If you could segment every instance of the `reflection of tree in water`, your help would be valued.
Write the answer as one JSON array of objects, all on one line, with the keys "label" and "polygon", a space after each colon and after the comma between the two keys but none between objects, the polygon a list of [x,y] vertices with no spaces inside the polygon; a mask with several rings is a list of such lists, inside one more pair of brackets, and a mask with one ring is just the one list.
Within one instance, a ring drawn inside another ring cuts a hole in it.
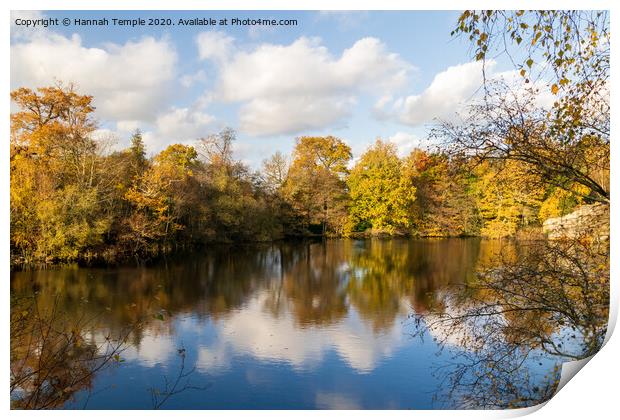
[{"label": "reflection of tree in water", "polygon": [[95,374],[106,366],[121,360],[120,352],[130,343],[139,348],[145,333],[152,335],[173,335],[172,314],[190,310],[198,316],[218,317],[243,304],[272,268],[273,251],[255,249],[251,251],[238,250],[233,254],[226,251],[208,253],[201,258],[175,262],[154,268],[83,269],[72,267],[55,270],[11,272],[11,385],[12,405],[16,408],[49,408],[62,407],[78,390],[90,390]]},{"label": "reflection of tree in water", "polygon": [[120,357],[129,329],[118,335],[102,334],[99,340],[93,337],[89,330],[96,319],[84,316],[77,319],[67,318],[56,302],[49,308],[41,308],[36,295],[28,297],[12,298],[11,303],[10,381],[11,407],[25,409],[45,409],[62,407],[77,391],[87,389],[92,391],[92,382],[95,374],[112,363],[122,361]]},{"label": "reflection of tree in water", "polygon": [[[274,252],[270,248],[246,250],[240,249],[233,252],[225,248],[188,259],[177,260],[153,267],[101,269],[86,269],[75,267],[51,270],[12,273],[11,278],[12,295],[19,296],[30,294],[34,291],[39,291],[39,306],[50,309],[56,301],[70,319],[77,319],[81,316],[99,314],[98,324],[105,325],[118,332],[130,324],[137,326],[132,332],[132,342],[139,344],[144,327],[153,327],[170,334],[172,326],[168,322],[173,314],[190,311],[199,317],[210,317],[217,318],[242,305],[270,274],[273,269]],[[155,313],[163,313],[165,322],[137,322],[138,320],[149,319]]]},{"label": "reflection of tree in water", "polygon": [[[471,408],[498,408],[531,406],[549,399],[557,387],[560,362],[581,359],[595,354],[601,346],[606,332],[609,303],[609,242],[586,239],[550,242],[540,241],[504,248],[497,258],[487,259],[482,255],[477,278],[444,298],[443,309],[414,316],[419,333],[428,332],[455,356],[448,363],[439,367],[437,373],[443,380],[439,398],[448,404]],[[534,375],[533,365],[550,361],[556,365],[546,376]]]},{"label": "reflection of tree in water", "polygon": [[[149,333],[158,329],[168,329],[171,325],[162,318],[136,315],[136,322],[128,324],[123,328],[101,328],[101,314],[87,309],[90,304],[86,299],[82,301],[82,310],[69,314],[59,305],[60,299],[54,296],[52,306],[41,306],[41,296],[37,293],[31,296],[11,297],[11,374],[10,379],[11,407],[21,409],[46,409],[61,408],[80,391],[88,391],[82,406],[86,408],[91,396],[104,390],[100,389],[94,392],[93,383],[98,372],[124,362],[123,353],[127,348],[130,340],[140,343],[141,331],[149,324]],[[182,348],[177,351],[182,362],[178,374],[170,380],[163,375],[164,388],[149,387],[154,408],[160,408],[173,396],[189,390],[203,390],[207,387],[191,385],[190,378],[196,368],[186,368],[185,363],[186,350]],[[106,312],[110,312],[112,308],[106,308]]]},{"label": "reflection of tree in water", "polygon": [[138,347],[147,327],[149,334],[172,334],[174,326],[170,321],[175,314],[190,312],[196,317],[218,319],[243,306],[262,289],[268,291],[264,309],[277,318],[289,310],[299,326],[330,325],[344,319],[351,304],[360,316],[377,332],[389,330],[398,317],[406,313],[408,300],[416,309],[425,309],[434,303],[436,289],[461,281],[464,268],[473,269],[478,247],[478,241],[442,240],[420,244],[407,240],[344,241],[340,240],[241,247],[217,247],[200,254],[150,267],[102,269],[85,269],[74,267],[46,271],[12,273],[12,290],[17,295],[40,291],[40,305],[50,308],[53,296],[58,296],[60,307],[75,319],[83,310],[101,314],[100,324],[118,330],[156,312],[163,314],[164,322],[144,322],[132,332],[131,342]]},{"label": "reflection of tree in water", "polygon": [[412,294],[415,288],[414,281],[410,268],[411,264],[408,241],[395,241],[373,240],[357,248],[351,259],[351,279],[348,285],[348,293],[351,303],[363,319],[371,324],[375,332],[387,331],[391,328],[398,315],[404,312],[403,298]]},{"label": "reflection of tree in water", "polygon": [[293,315],[297,323],[302,326],[332,324],[340,320],[347,314],[346,293],[346,274],[342,269],[344,264],[347,260],[348,248],[344,246],[342,242],[336,243],[308,243],[302,248],[296,248],[294,258],[283,252],[283,267],[281,287],[291,307]]},{"label": "reflection of tree in water", "polygon": [[462,280],[462,271],[473,270],[479,246],[479,241],[443,240],[419,243],[409,240],[389,240],[374,239],[363,241],[346,240],[328,241],[298,245],[284,244],[280,245],[281,265],[278,281],[270,283],[270,295],[266,302],[266,310],[278,317],[286,308],[290,309],[299,325],[329,325],[337,322],[346,316],[350,305],[378,333],[391,329],[397,318],[405,313],[407,299],[416,307],[425,308],[431,304],[437,289]]},{"label": "reflection of tree in water", "polygon": [[348,287],[350,301],[363,318],[372,323],[374,331],[385,331],[391,328],[398,317],[406,308],[403,304],[406,298],[417,312],[426,311],[429,306],[435,305],[436,291],[455,283],[462,283],[463,273],[473,270],[480,242],[464,241],[458,240],[443,240],[419,242],[408,240],[373,240],[361,243],[352,256],[350,261],[352,277]]}]

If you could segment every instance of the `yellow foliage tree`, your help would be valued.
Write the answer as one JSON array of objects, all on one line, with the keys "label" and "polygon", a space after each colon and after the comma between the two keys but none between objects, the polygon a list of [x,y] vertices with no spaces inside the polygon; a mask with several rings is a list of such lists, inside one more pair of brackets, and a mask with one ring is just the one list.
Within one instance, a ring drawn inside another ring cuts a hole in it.
[{"label": "yellow foliage tree", "polygon": [[349,211],[351,228],[356,229],[372,228],[373,231],[380,232],[384,231],[391,234],[400,229],[404,229],[410,226],[410,211],[415,198],[416,191],[411,178],[404,173],[402,163],[396,153],[396,148],[394,144],[378,140],[362,156],[353,168],[347,182],[350,190],[351,204]]}]

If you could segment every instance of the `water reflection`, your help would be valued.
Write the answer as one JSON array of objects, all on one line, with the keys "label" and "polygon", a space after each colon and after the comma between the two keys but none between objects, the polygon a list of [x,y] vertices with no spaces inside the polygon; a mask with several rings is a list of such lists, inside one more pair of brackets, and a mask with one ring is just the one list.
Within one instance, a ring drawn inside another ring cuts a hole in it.
[{"label": "water reflection", "polygon": [[[577,360],[591,356],[599,350],[606,334],[609,309],[609,241],[584,236],[562,241],[538,241],[505,244],[498,256],[478,261],[478,272],[473,282],[455,288],[444,300],[449,305],[432,314],[415,314],[416,324],[421,332],[430,332],[442,346],[447,344],[458,361],[441,366],[444,386],[440,394],[446,404],[466,408],[498,408],[532,406],[547,400],[553,395],[560,379],[559,361]],[[554,358],[558,361],[551,371],[530,369],[533,362],[540,364]]]},{"label": "water reflection", "polygon": [[[432,394],[441,384],[433,366],[453,357],[436,353],[442,344],[466,350],[458,360],[465,361],[471,350],[460,332],[449,328],[439,314],[456,313],[465,306],[464,296],[482,292],[473,292],[479,266],[491,264],[506,244],[472,239],[443,240],[339,240],[216,248],[185,258],[177,258],[151,267],[95,269],[75,268],[11,273],[12,296],[29,296],[36,291],[38,305],[45,308],[57,304],[68,319],[94,318],[85,341],[98,346],[105,337],[131,328],[119,367],[98,376],[89,389],[97,391],[115,385],[111,390],[89,394],[89,408],[149,408],[148,384],[179,369],[179,350],[183,349],[183,363],[194,367],[194,387],[165,401],[163,408],[388,408],[432,408]],[[552,372],[559,359],[540,356],[536,363],[524,363],[537,387],[541,375]],[[412,339],[412,313],[422,318],[436,342]],[[86,392],[77,390],[65,407],[79,407],[87,397]],[[514,322],[527,322],[527,317],[515,317]],[[505,333],[503,340],[517,341]],[[134,398],[122,398],[130,390]],[[12,314],[20,311],[14,304]]]}]

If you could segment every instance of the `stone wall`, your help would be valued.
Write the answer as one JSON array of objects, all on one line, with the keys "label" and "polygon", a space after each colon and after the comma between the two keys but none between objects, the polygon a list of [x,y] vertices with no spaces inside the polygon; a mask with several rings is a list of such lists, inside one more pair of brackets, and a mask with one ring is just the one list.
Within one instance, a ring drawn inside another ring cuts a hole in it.
[{"label": "stone wall", "polygon": [[609,205],[601,204],[597,203],[592,205],[584,205],[579,207],[573,212],[561,217],[547,219],[543,224],[543,231],[549,239],[573,238],[585,235],[602,239],[608,239],[610,234],[610,220]]}]

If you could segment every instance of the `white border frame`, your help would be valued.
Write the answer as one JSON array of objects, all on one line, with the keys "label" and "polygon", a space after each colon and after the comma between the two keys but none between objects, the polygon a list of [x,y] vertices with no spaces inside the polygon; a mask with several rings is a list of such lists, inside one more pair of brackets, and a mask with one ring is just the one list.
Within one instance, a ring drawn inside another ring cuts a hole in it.
[{"label": "white border frame", "polygon": [[[257,411],[184,411],[183,416],[187,418],[201,418],[214,416],[225,419],[232,419],[240,416],[269,419],[302,418],[313,418],[318,414],[326,418],[336,418],[342,415],[353,415],[361,419],[387,415],[393,418],[407,418],[411,415],[417,418],[450,419],[456,417],[469,419],[514,417],[534,413],[531,418],[610,418],[612,412],[618,412],[618,361],[614,354],[620,354],[620,343],[617,337],[609,338],[616,324],[618,309],[618,288],[620,280],[618,273],[618,260],[611,259],[611,305],[608,336],[606,345],[588,364],[588,368],[581,372],[546,404],[526,409],[499,411],[416,411],[412,413],[405,411],[357,411],[353,413],[338,411]],[[432,2],[421,2],[390,0],[315,0],[253,0],[178,0],[174,1],[156,0],[128,0],[120,2],[97,0],[82,1],[70,0],[6,0],[6,7],[1,11],[4,41],[2,46],[5,63],[10,61],[10,10],[373,10],[459,10],[464,8],[527,9],[611,9],[612,46],[617,45],[618,39],[615,22],[615,6],[618,2],[595,0],[581,2],[573,0],[555,1],[542,0],[508,1],[459,1],[436,0]],[[63,419],[68,418],[106,418],[111,415],[122,418],[130,418],[143,415],[159,419],[170,417],[171,411],[87,411],[48,411],[41,413],[29,411],[9,411],[9,301],[9,192],[10,184],[8,167],[9,157],[8,140],[0,149],[0,154],[4,167],[0,174],[3,195],[0,199],[0,208],[3,220],[3,239],[0,245],[0,259],[3,272],[7,274],[5,305],[0,326],[6,340],[2,350],[2,362],[4,374],[0,375],[6,394],[2,407],[14,418],[42,417]],[[4,100],[0,102],[3,108],[1,122],[3,138],[8,139],[10,106],[9,96],[10,86],[10,67],[6,64],[2,68]],[[618,158],[618,144],[612,142],[611,155],[612,162],[611,191],[617,191],[619,177],[617,168],[613,167]],[[612,103],[617,91],[617,74],[615,54],[611,54],[611,77]],[[618,206],[611,205],[611,232],[618,232]],[[612,139],[618,131],[614,119],[619,114],[612,105]],[[611,255],[619,255],[617,242],[612,234]],[[564,378],[569,369],[563,369]],[[574,364],[570,370],[576,372]]]}]

